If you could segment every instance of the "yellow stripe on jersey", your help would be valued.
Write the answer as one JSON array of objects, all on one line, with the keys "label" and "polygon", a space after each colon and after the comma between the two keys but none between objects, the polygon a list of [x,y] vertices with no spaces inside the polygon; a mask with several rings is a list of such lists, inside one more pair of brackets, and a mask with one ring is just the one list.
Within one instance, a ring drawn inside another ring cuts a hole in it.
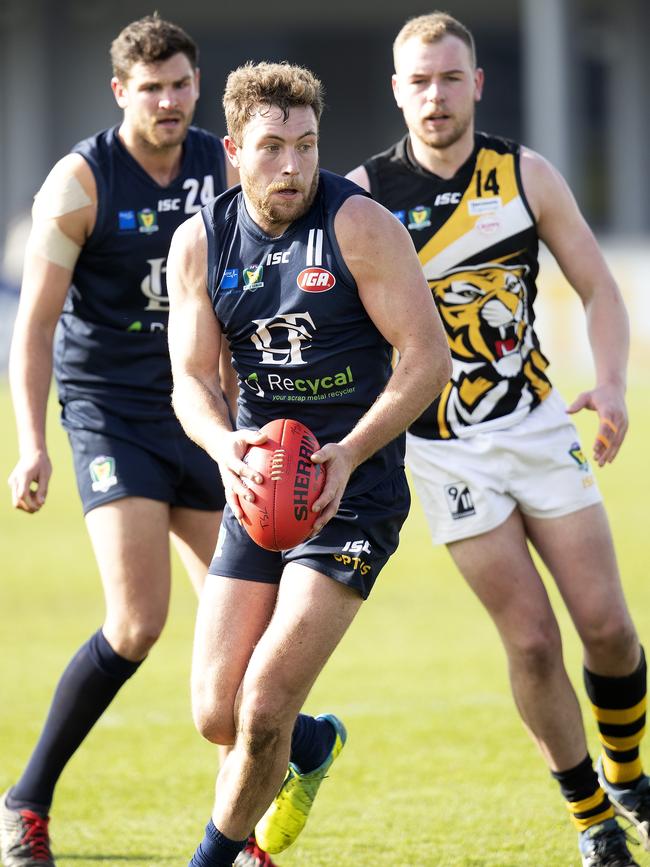
[{"label": "yellow stripe on jersey", "polygon": [[[513,154],[500,154],[491,150],[481,149],[478,154],[473,176],[459,204],[446,222],[420,250],[418,254],[426,277],[430,279],[438,279],[441,274],[533,225],[533,221],[520,196],[517,181]],[[498,196],[491,195],[490,190],[477,190],[479,178],[487,178],[492,174],[498,184]]]}]

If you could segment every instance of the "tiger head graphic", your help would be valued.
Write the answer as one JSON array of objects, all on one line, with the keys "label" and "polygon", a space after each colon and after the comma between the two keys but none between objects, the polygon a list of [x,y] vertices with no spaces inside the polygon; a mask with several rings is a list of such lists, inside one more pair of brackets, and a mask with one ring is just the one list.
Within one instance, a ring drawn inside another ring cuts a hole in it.
[{"label": "tiger head graphic", "polygon": [[445,327],[453,357],[467,363],[490,363],[499,377],[510,378],[519,374],[529,349],[526,339],[530,326],[527,289],[523,279],[529,270],[527,265],[507,266],[492,264],[473,268],[453,269],[437,280],[430,281],[431,288]]}]

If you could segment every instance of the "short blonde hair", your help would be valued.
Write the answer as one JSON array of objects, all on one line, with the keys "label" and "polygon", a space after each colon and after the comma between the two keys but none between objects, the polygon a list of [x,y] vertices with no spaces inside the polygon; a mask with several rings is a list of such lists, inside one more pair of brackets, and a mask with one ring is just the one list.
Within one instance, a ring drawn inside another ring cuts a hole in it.
[{"label": "short blonde hair", "polygon": [[474,38],[470,30],[458,20],[446,12],[434,11],[434,12],[409,19],[400,30],[393,44],[393,54],[395,63],[399,49],[409,39],[416,37],[425,43],[434,43],[449,35],[457,37],[466,44],[470,52],[472,65],[476,67],[476,51]]},{"label": "short blonde hair", "polygon": [[238,146],[241,145],[242,134],[246,124],[260,106],[277,107],[282,111],[286,121],[291,107],[312,107],[318,123],[324,108],[322,83],[306,68],[286,63],[248,63],[229,73],[223,99],[228,134]]}]

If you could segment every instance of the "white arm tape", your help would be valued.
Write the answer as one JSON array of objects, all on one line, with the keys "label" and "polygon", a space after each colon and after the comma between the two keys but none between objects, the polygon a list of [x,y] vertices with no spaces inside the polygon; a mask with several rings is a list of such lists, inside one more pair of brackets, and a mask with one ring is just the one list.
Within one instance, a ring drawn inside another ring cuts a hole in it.
[{"label": "white arm tape", "polygon": [[78,179],[73,175],[68,175],[63,179],[56,172],[50,174],[35,197],[32,213],[47,219],[55,218],[93,204],[92,200],[86,192]]},{"label": "white arm tape", "polygon": [[65,235],[54,220],[35,219],[32,228],[27,247],[27,253],[39,255],[48,261],[73,271],[82,248],[77,243]]}]

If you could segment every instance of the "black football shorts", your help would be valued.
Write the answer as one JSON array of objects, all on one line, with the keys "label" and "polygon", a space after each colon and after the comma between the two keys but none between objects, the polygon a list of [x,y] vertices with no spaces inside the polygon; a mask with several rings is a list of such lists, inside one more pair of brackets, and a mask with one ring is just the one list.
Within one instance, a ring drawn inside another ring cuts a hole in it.
[{"label": "black football shorts", "polygon": [[401,528],[410,508],[410,493],[403,466],[363,493],[343,497],[337,513],[316,536],[293,548],[280,552],[273,552],[260,547],[251,539],[235,518],[229,506],[225,507],[217,548],[209,569],[210,574],[265,583],[279,583],[284,567],[289,563],[300,563],[357,590],[363,599],[367,598],[379,573],[397,547]]},{"label": "black football shorts", "polygon": [[219,511],[223,509],[225,498],[218,467],[205,451],[190,440],[171,411],[168,419],[147,421],[128,419],[116,415],[88,400],[74,400],[65,404],[62,411],[62,422],[71,443],[78,488],[85,514],[100,505],[126,497],[142,497],[166,502],[170,505],[208,511]]}]

